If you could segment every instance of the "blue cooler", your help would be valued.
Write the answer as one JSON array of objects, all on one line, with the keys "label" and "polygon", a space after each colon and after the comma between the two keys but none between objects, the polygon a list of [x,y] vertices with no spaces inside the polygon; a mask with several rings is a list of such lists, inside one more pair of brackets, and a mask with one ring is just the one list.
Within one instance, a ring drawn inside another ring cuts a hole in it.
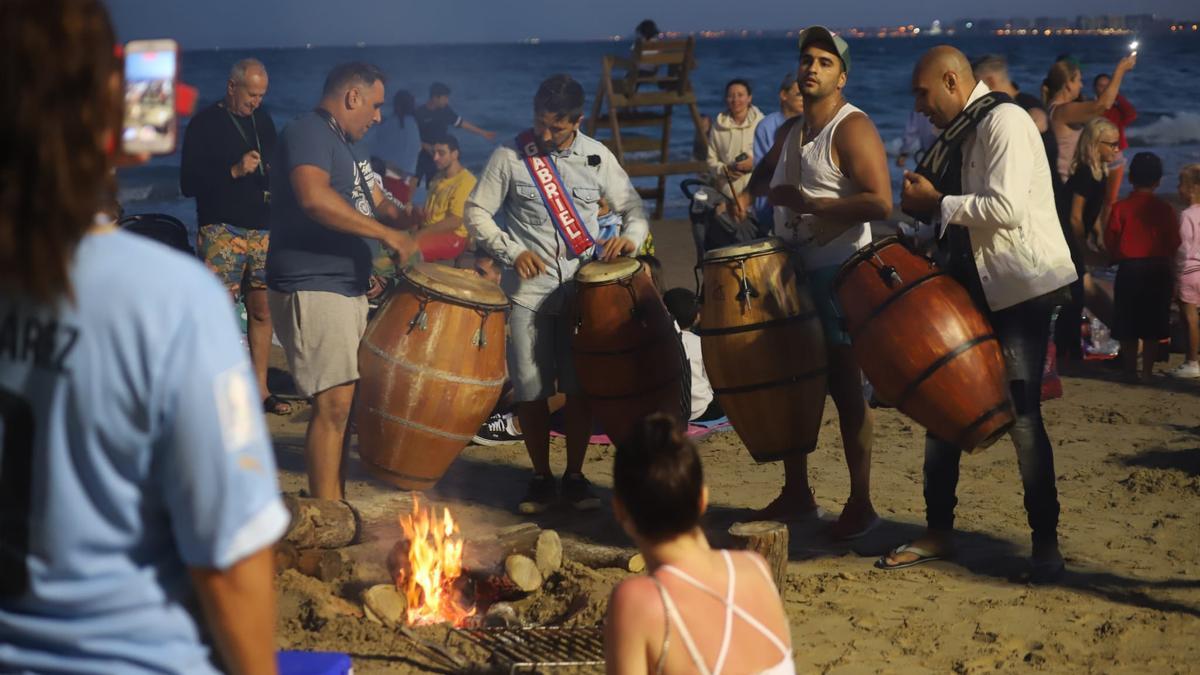
[{"label": "blue cooler", "polygon": [[353,675],[352,659],[347,655],[338,653],[310,652],[296,651],[280,651],[276,657],[280,675]]}]

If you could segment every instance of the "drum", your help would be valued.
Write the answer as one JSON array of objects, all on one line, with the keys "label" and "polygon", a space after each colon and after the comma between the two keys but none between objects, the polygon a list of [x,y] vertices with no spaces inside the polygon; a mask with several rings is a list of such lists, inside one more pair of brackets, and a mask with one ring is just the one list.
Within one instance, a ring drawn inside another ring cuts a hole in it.
[{"label": "drum", "polygon": [[641,417],[654,412],[664,412],[676,418],[683,428],[690,412],[690,383],[682,343],[673,322],[654,285],[648,267],[634,258],[621,258],[610,262],[593,262],[585,265],[576,273],[575,330],[572,341],[574,361],[580,386],[590,402],[595,418],[615,443],[627,437]]},{"label": "drum", "polygon": [[775,461],[814,450],[820,428],[827,390],[826,350],[824,333],[809,291],[781,240],[769,238],[707,251],[702,262],[703,281],[699,330],[705,366],[716,397],[753,458],[759,462]]},{"label": "drum", "polygon": [[429,263],[421,263],[401,272],[400,284],[393,290],[367,327],[358,352],[360,374],[355,411],[360,457],[372,474],[400,488],[418,490],[433,487],[495,407],[507,376],[505,356],[507,298],[498,286],[470,271]]},{"label": "drum", "polygon": [[912,252],[892,236],[863,249],[845,263],[832,284],[842,309],[858,363],[875,388],[876,395],[928,429],[935,436],[967,450],[990,445],[1012,425],[1014,416],[1000,344],[988,321],[958,282],[939,270],[933,261]]}]

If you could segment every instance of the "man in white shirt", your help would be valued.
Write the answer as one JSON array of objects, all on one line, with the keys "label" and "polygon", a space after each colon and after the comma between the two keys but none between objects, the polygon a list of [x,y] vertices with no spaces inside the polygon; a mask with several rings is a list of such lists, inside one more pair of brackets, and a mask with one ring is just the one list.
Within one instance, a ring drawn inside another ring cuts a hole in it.
[{"label": "man in white shirt", "polygon": [[[907,171],[901,205],[909,213],[933,212],[940,247],[949,254],[947,271],[965,286],[979,307],[989,318],[1003,349],[1017,421],[1009,432],[1017,451],[1033,543],[1033,563],[1029,581],[1050,582],[1061,574],[1064,564],[1057,545],[1058,505],[1051,445],[1040,413],[1040,389],[1052,311],[1062,301],[1064,288],[1076,278],[1054,204],[1049,165],[1036,126],[1027,113],[1014,103],[1000,102],[964,135],[961,147],[961,185],[944,180],[936,188],[926,177]],[[927,434],[924,473],[927,531],[913,543],[899,547],[877,561],[877,567],[895,570],[951,555],[956,487],[961,449]],[[917,109],[942,130],[966,120],[959,114],[989,92],[985,84],[976,81],[966,58],[957,50],[943,45],[928,51],[915,68],[912,83]]]}]

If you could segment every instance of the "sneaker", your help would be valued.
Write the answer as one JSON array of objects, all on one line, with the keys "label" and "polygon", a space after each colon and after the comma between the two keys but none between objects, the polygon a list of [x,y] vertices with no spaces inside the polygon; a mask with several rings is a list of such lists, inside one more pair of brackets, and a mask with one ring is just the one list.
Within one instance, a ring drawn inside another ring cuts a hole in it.
[{"label": "sneaker", "polygon": [[497,413],[491,416],[472,439],[472,443],[483,446],[495,446],[523,441],[523,435],[517,432],[513,424],[513,415]]},{"label": "sneaker", "polygon": [[601,505],[601,501],[592,491],[590,482],[580,473],[578,474],[565,474],[562,479],[562,495],[576,510],[585,511],[598,509]]},{"label": "sneaker", "polygon": [[1168,371],[1167,374],[1173,377],[1187,379],[1193,379],[1200,378],[1200,363],[1193,361],[1185,362],[1176,368]]},{"label": "sneaker", "polygon": [[530,482],[525,496],[519,503],[517,508],[518,514],[531,515],[543,513],[557,500],[557,491],[555,481],[552,476],[535,475]]}]

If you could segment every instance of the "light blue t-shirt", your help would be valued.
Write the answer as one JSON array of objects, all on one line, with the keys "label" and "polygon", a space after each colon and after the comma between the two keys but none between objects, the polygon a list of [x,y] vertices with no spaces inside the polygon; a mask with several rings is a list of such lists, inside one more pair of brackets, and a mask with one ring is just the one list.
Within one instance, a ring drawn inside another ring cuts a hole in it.
[{"label": "light blue t-shirt", "polygon": [[248,356],[240,344],[228,294],[201,264],[160,244],[127,232],[86,235],[79,245],[70,272],[74,297],[51,307],[0,293],[0,577],[0,672],[141,673],[215,673],[185,605],[191,593],[187,567],[224,569],[278,539],[288,519],[279,497],[273,457]]},{"label": "light blue t-shirt", "polygon": [[[788,118],[780,111],[775,111],[765,116],[756,127],[754,135],[753,156],[757,162],[766,158],[774,144],[776,132]],[[773,209],[768,202],[767,197],[763,196],[755,198],[754,205],[755,214],[759,222],[763,224],[773,224]]]}]

